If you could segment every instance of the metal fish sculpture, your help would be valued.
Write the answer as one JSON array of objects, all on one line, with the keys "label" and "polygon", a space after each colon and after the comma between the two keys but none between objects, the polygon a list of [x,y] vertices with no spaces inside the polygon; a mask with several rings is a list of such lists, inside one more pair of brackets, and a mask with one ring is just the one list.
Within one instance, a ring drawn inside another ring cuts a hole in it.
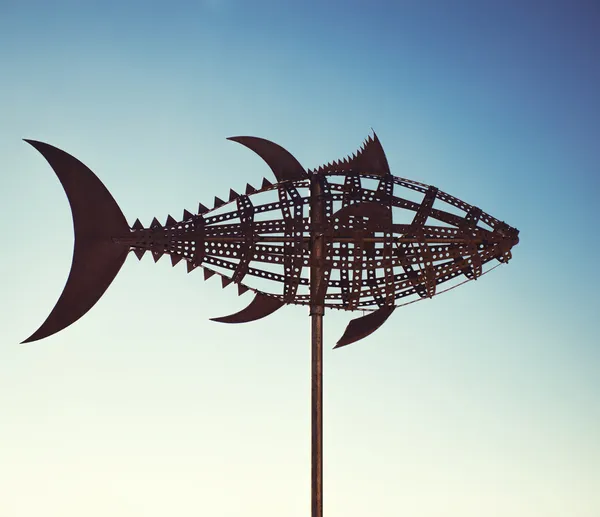
[{"label": "metal fish sculpture", "polygon": [[[518,242],[518,230],[474,207],[432,186],[391,175],[383,148],[374,133],[353,156],[307,171],[287,150],[265,139],[247,136],[230,138],[257,153],[270,167],[277,182],[264,179],[260,187],[246,186],[243,195],[231,189],[227,201],[216,197],[212,209],[200,204],[196,214],[184,210],[180,222],[169,215],[163,225],[155,218],[147,228],[138,219],[130,226],[109,191],[90,169],[68,153],[43,142],[26,140],[44,156],[61,181],[72,209],[75,239],[73,261],[66,285],[52,312],[38,330],[24,342],[43,339],[71,325],[91,309],[113,281],[130,251],[140,259],[148,251],[157,262],[164,254],[169,255],[173,265],[185,261],[188,272],[202,266],[205,279],[219,274],[223,287],[236,283],[240,294],[253,290],[254,300],[242,311],[212,320],[227,323],[246,323],[269,315],[287,303],[368,313],[351,321],[336,347],[355,342],[379,328],[404,298],[430,298],[439,293],[438,286],[449,281],[477,279],[494,259],[505,264],[511,257],[511,250]],[[321,238],[320,253],[312,244]]]}]

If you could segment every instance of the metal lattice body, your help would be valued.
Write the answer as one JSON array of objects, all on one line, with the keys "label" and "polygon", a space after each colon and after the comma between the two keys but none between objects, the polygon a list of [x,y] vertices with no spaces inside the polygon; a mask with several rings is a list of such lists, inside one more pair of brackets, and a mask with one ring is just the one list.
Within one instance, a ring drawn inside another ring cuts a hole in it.
[{"label": "metal lattice body", "polygon": [[[217,197],[211,210],[201,204],[196,215],[185,210],[181,222],[169,216],[164,225],[155,218],[147,229],[138,220],[126,230],[121,226],[108,235],[112,244],[133,252],[140,258],[149,250],[156,261],[164,254],[169,254],[174,265],[184,259],[189,272],[202,266],[206,279],[215,274],[221,275],[223,287],[236,283],[240,294],[250,290],[256,294],[253,303],[238,313],[213,320],[230,323],[247,322],[266,316],[285,304],[316,305],[335,309],[372,311],[376,313],[356,319],[352,324],[361,331],[352,333],[351,325],[337,346],[350,343],[372,332],[389,316],[399,301],[408,297],[429,298],[437,294],[439,285],[461,277],[477,279],[492,260],[507,262],[511,256],[511,249],[518,241],[518,231],[481,210],[431,186],[391,175],[384,152],[377,136],[368,139],[359,152],[351,157],[307,172],[286,150],[266,140],[252,137],[232,138],[256,152],[268,162],[278,181],[274,184],[265,178],[259,189],[247,184],[244,195],[231,190],[227,202]],[[77,237],[77,202],[84,192],[88,196],[95,191],[90,187],[76,191],[65,184],[65,160],[85,166],[66,153],[45,144],[32,142],[47,158],[63,182],[73,209]],[[311,217],[314,201],[310,185],[319,183],[319,205],[324,217],[318,224]],[[321,271],[318,290],[310,291],[310,273],[317,260]],[[104,211],[119,210],[111,196],[96,202]],[[313,255],[312,244],[316,235],[323,236],[323,249],[319,257]],[[106,190],[86,167],[86,176],[90,175]],[[53,312],[61,310],[60,300]]]},{"label": "metal lattice body", "polygon": [[[343,207],[332,215],[330,223],[321,229],[327,237],[327,253],[324,258],[328,275],[324,302],[326,307],[349,310],[370,308],[393,304],[396,300],[415,294],[422,297],[434,297],[438,285],[461,275],[473,280],[482,274],[484,265],[495,259],[506,263],[511,255],[511,228],[480,210],[432,187],[397,177],[381,178],[357,174],[324,176],[327,212],[331,213],[336,203]],[[244,195],[232,194],[229,202],[179,222],[167,220],[164,226],[155,220],[149,229],[135,227],[128,241],[139,257],[149,250],[157,260],[164,254],[170,255],[174,264],[185,258],[189,271],[202,266],[207,276],[217,273],[221,275],[224,286],[237,282],[241,291],[251,290],[275,297],[285,303],[310,305],[310,295],[298,292],[300,287],[309,285],[311,223],[306,213],[310,200],[308,179],[267,186],[258,190],[249,187]],[[254,205],[250,194],[275,192],[278,198],[271,203]],[[437,198],[466,213],[463,217],[433,207]],[[423,200],[419,203],[390,192],[404,189],[423,194]],[[410,223],[394,223],[392,215],[392,207],[404,211],[413,219]],[[249,277],[272,281],[272,289],[268,291],[254,287]],[[375,191],[361,186],[361,178],[379,181]],[[267,220],[255,220],[257,213],[273,217]],[[480,221],[491,228],[478,226]],[[233,205],[228,212],[221,209]]]}]

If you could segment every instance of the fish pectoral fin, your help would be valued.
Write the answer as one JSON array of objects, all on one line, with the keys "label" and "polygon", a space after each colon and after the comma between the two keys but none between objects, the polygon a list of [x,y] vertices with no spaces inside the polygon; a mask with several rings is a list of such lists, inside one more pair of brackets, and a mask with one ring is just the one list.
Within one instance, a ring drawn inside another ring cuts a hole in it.
[{"label": "fish pectoral fin", "polygon": [[365,201],[365,202],[354,203],[350,205],[341,208],[332,215],[332,219],[338,219],[346,221],[351,217],[367,217],[374,220],[378,224],[388,224],[391,228],[391,213],[389,208],[378,202]]},{"label": "fish pectoral fin", "polygon": [[244,323],[257,320],[267,316],[271,314],[283,306],[284,302],[277,298],[272,296],[268,296],[258,292],[250,304],[239,312],[227,316],[216,318],[211,318],[211,321],[214,321],[224,323]]},{"label": "fish pectoral fin", "polygon": [[383,306],[375,311],[364,316],[351,320],[347,326],[343,335],[334,348],[339,348],[357,341],[369,335],[379,328],[387,319],[395,309],[395,306]]},{"label": "fish pectoral fin", "polygon": [[[393,231],[392,220],[392,212],[388,207],[376,202],[360,202],[343,207],[333,214],[331,218],[331,227],[340,226],[341,230],[335,230],[336,234],[342,236],[352,236],[359,224],[362,230],[372,233],[375,232],[387,232],[391,233]],[[352,224],[352,229],[345,230],[349,225],[351,218],[355,219]]]}]

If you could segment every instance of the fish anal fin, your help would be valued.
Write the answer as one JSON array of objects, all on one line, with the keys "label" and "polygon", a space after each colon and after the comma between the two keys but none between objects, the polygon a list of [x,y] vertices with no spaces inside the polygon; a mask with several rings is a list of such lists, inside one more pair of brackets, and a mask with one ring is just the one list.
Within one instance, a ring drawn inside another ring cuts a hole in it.
[{"label": "fish anal fin", "polygon": [[343,335],[334,348],[339,348],[360,340],[369,335],[379,328],[388,318],[394,310],[395,306],[389,306],[385,305],[373,312],[361,317],[351,320],[347,326]]}]

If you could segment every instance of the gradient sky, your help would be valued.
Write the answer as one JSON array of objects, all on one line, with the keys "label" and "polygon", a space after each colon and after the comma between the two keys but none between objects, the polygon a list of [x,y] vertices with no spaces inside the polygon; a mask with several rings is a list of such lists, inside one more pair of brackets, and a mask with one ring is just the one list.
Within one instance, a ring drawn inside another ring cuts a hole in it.
[{"label": "gradient sky", "polygon": [[264,162],[226,136],[259,135],[285,146],[308,168],[354,152],[373,127],[383,144],[393,174],[432,184],[519,228],[522,237],[510,264],[443,296],[399,309],[381,330],[353,346],[331,351],[351,315],[335,312],[325,317],[325,516],[330,517],[597,517],[600,513],[600,367],[597,210],[600,187],[600,4],[595,1],[530,2],[307,2],[216,0],[189,2],[0,0],[0,214],[5,226],[0,266],[0,516],[5,517],[155,517],[169,515],[296,517],[309,515],[310,446],[309,323],[306,308],[286,307],[269,318],[243,326],[217,324],[207,319],[241,309],[250,300],[178,265],[130,258],[102,300],[78,323],[45,341],[19,346],[47,316],[61,292],[70,267],[73,237],[70,210],[62,188],[45,160],[21,138],[39,139],[63,148],[89,165],[109,188],[130,222],[181,213],[271,175]]}]

